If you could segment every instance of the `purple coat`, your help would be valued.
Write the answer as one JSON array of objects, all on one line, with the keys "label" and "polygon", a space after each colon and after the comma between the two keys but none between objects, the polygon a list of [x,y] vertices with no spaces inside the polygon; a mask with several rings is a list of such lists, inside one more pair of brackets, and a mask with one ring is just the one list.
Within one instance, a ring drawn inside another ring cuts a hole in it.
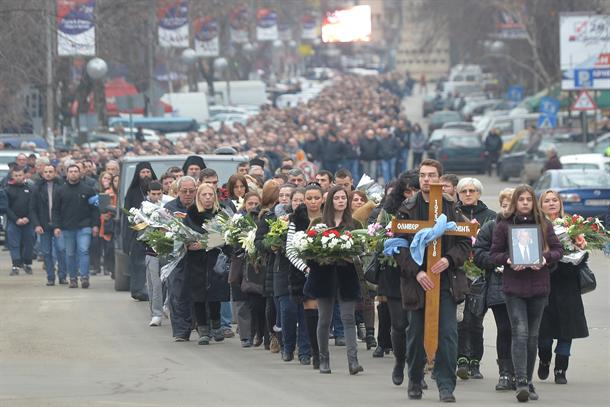
[{"label": "purple coat", "polygon": [[505,294],[526,298],[542,296],[547,296],[550,291],[550,267],[555,263],[559,261],[563,255],[563,247],[556,235],[550,222],[546,222],[542,227],[545,234],[548,247],[548,251],[544,251],[543,255],[546,260],[546,266],[537,271],[530,268],[527,268],[521,271],[516,271],[507,264],[509,257],[509,225],[516,224],[533,224],[534,222],[531,217],[514,216],[498,221],[493,234],[492,245],[490,251],[490,255],[495,264],[504,266],[503,279],[503,290]]}]

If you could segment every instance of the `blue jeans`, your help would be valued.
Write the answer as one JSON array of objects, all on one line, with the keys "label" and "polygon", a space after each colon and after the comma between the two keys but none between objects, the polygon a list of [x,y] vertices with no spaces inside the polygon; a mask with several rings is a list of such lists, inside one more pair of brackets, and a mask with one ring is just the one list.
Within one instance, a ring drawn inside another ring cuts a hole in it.
[{"label": "blue jeans", "polygon": [[376,181],[377,179],[377,161],[362,161],[362,173],[365,174],[365,173],[371,178]]},{"label": "blue jeans", "polygon": [[[281,318],[283,346],[284,353],[290,353],[294,352],[297,341],[298,342],[299,358],[311,357],[311,349],[304,319],[304,312],[302,303],[297,305],[288,295],[278,296],[279,311]],[[298,334],[297,331],[297,323],[298,325]]]},{"label": "blue jeans", "polygon": [[60,237],[55,237],[51,228],[47,228],[43,234],[39,236],[40,240],[40,247],[41,253],[44,259],[44,265],[48,281],[54,281],[55,277],[54,267],[57,262],[57,275],[60,281],[66,279],[67,272],[66,267],[66,257],[64,237],[62,234]]},{"label": "blue jeans", "polygon": [[409,154],[409,150],[410,149],[406,148],[400,151],[400,153],[401,167],[399,172],[403,172],[408,170],[409,168],[408,164]]},{"label": "blue jeans", "polygon": [[228,302],[222,302],[221,305],[221,327],[224,328],[229,328],[230,330],[232,323],[232,311],[231,302],[227,301]]},{"label": "blue jeans", "polygon": [[33,256],[33,251],[35,239],[33,228],[31,223],[24,225],[17,225],[15,222],[9,221],[7,225],[6,238],[6,242],[9,249],[13,266],[20,267],[25,264],[30,265],[32,264]]},{"label": "blue jeans", "polygon": [[85,227],[85,228],[66,230],[62,230],[62,234],[64,238],[66,255],[66,261],[67,269],[70,279],[77,279],[80,270],[80,275],[81,279],[89,279],[89,250],[91,239],[92,227]]},{"label": "blue jeans", "polygon": [[386,184],[391,181],[394,177],[394,173],[396,164],[396,158],[382,160],[380,160],[381,168],[381,172],[383,176],[384,180]]}]

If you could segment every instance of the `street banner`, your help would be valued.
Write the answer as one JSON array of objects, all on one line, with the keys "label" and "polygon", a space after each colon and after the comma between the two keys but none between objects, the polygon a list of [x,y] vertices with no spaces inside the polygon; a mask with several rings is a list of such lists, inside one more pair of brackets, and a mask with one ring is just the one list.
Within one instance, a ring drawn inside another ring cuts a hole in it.
[{"label": "street banner", "polygon": [[96,52],[95,41],[95,27],[94,20],[95,0],[57,0],[57,50],[59,56],[94,56]]},{"label": "street banner", "polygon": [[231,42],[241,44],[249,42],[248,21],[248,8],[244,5],[240,5],[232,8],[229,14],[229,18],[230,32]]},{"label": "street banner", "polygon": [[527,32],[525,26],[522,22],[527,19],[525,4],[523,4],[516,10],[509,10],[501,7],[494,16],[495,18],[496,32],[494,37],[507,40],[522,39],[527,39]]},{"label": "street banner", "polygon": [[560,66],[562,74],[562,90],[590,89],[610,89],[610,15],[603,15],[592,13],[583,13],[573,14],[568,13],[560,15]]},{"label": "street banner", "polygon": [[274,41],[278,39],[277,14],[274,10],[263,8],[257,10],[256,20],[257,22],[256,30],[257,40],[260,41]]},{"label": "street banner", "polygon": [[160,0],[157,12],[159,46],[165,48],[185,48],[189,47],[189,30],[188,7],[188,0]]},{"label": "street banner", "polygon": [[217,57],[219,54],[219,25],[217,20],[213,17],[209,16],[201,17],[195,19],[193,24],[194,34],[194,46],[197,54],[202,57]]},{"label": "street banner", "polygon": [[301,39],[310,40],[316,39],[318,35],[316,17],[312,14],[304,14],[301,18]]}]

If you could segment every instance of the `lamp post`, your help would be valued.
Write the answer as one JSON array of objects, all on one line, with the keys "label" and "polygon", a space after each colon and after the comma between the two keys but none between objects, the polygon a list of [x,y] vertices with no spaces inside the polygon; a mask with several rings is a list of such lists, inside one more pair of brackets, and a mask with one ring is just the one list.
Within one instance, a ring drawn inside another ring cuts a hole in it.
[{"label": "lamp post", "polygon": [[[106,62],[102,59],[98,57],[95,57],[87,62],[86,69],[87,74],[94,82],[94,86],[101,90],[98,92],[94,92],[94,107],[95,105],[98,118],[106,125],[105,103],[104,86],[103,80],[108,72],[108,67]],[[98,106],[101,99],[101,106]]]},{"label": "lamp post", "polygon": [[195,50],[191,48],[188,48],[182,51],[181,58],[183,63],[188,67],[189,87],[189,91],[193,91],[199,92],[198,86],[198,82],[196,74],[194,74],[192,67],[198,62],[199,56]]},{"label": "lamp post", "polygon": [[231,97],[230,82],[230,78],[228,70],[228,63],[227,58],[221,57],[214,60],[214,66],[215,70],[222,72],[224,76],[226,81],[227,97],[227,104],[231,106]]}]

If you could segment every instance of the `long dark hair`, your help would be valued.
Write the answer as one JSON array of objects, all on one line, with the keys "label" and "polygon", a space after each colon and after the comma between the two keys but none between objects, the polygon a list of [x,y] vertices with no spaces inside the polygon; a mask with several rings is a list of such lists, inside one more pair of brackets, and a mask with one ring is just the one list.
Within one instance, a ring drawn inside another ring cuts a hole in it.
[{"label": "long dark hair", "polygon": [[396,185],[390,194],[386,196],[383,207],[386,212],[390,214],[395,215],[403,201],[405,200],[404,194],[407,190],[412,188],[419,189],[419,172],[416,170],[410,170],[401,174],[398,179]]},{"label": "long dark hair", "polygon": [[515,188],[511,200],[508,210],[500,215],[505,219],[514,219],[514,217],[518,215],[517,210],[517,204],[520,196],[525,193],[529,193],[532,198],[532,216],[534,223],[540,225],[542,229],[542,237],[544,250],[548,250],[548,247],[546,234],[547,228],[550,223],[542,211],[539,204],[534,191],[532,187],[525,184],[521,184]]},{"label": "long dark hair", "polygon": [[341,191],[346,194],[347,204],[342,216],[341,225],[348,228],[353,228],[354,222],[351,213],[351,204],[349,199],[349,195],[342,186],[334,186],[328,191],[326,201],[323,209],[322,218],[323,223],[330,227],[336,227],[335,222],[335,211],[333,203],[333,199],[336,194]]}]

